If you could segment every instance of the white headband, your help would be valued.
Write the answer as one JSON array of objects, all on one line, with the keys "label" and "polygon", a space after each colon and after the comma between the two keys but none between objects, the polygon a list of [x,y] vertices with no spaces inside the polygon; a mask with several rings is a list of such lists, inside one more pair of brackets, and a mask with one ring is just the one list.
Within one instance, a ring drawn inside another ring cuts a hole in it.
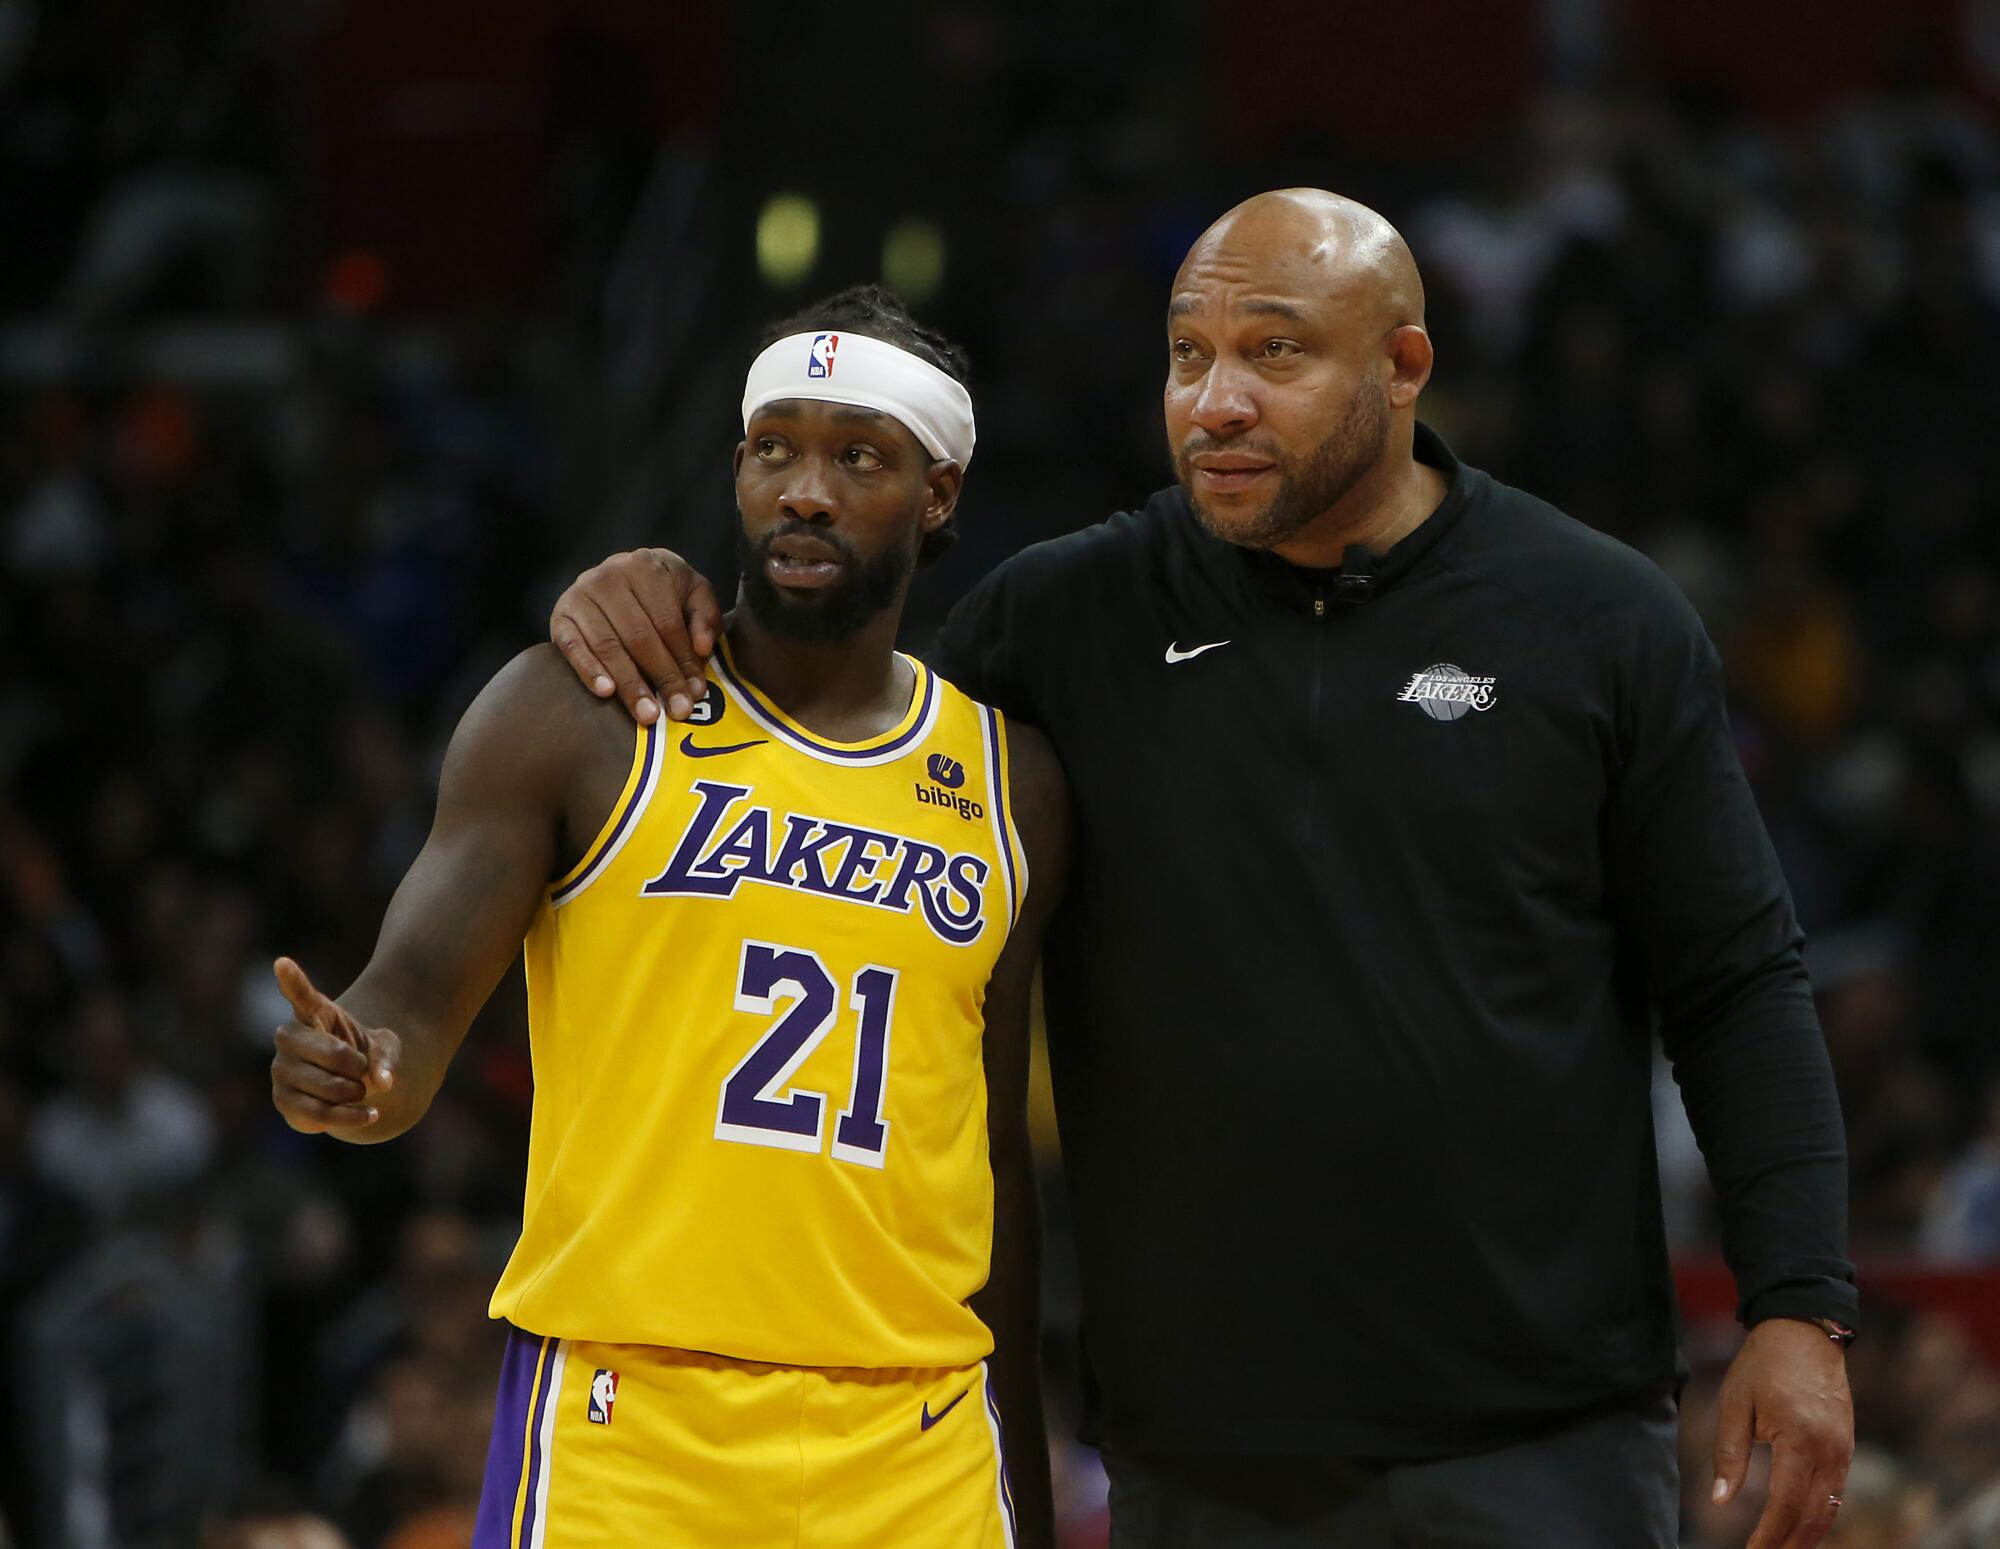
[{"label": "white headband", "polygon": [[900,347],[859,333],[830,331],[790,335],[773,343],[759,354],[748,370],[742,407],[745,429],[758,409],[776,400],[801,399],[846,404],[880,411],[902,422],[934,458],[956,460],[962,472],[969,464],[976,439],[971,399],[965,387],[943,371]]}]

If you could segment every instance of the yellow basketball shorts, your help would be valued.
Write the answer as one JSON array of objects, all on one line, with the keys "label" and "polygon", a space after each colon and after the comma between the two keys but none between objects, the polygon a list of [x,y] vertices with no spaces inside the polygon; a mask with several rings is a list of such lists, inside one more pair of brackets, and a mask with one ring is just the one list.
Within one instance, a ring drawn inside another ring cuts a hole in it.
[{"label": "yellow basketball shorts", "polygon": [[510,1328],[473,1549],[877,1549],[1011,1549],[1015,1539],[998,1412],[989,1390],[985,1363],[957,1370],[789,1368],[670,1349],[543,1338]]}]

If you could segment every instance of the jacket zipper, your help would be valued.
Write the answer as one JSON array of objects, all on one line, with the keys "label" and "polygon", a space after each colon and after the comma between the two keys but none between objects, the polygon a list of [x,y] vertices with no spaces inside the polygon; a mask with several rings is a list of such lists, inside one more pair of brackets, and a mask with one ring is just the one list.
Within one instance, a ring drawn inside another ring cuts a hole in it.
[{"label": "jacket zipper", "polygon": [[1315,587],[1313,601],[1313,616],[1323,624],[1313,630],[1313,657],[1311,679],[1311,762],[1308,774],[1308,847],[1316,850],[1320,842],[1319,825],[1322,771],[1321,724],[1324,706],[1323,680],[1325,640],[1323,621],[1327,613],[1323,588]]}]

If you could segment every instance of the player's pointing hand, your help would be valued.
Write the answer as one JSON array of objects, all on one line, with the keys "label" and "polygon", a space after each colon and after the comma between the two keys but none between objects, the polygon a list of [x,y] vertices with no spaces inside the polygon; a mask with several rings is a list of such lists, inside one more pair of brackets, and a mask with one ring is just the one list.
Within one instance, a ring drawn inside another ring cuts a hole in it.
[{"label": "player's pointing hand", "polygon": [[273,966],[279,987],[293,1008],[294,1019],[276,1030],[272,1078],[274,1104],[292,1128],[303,1133],[362,1130],[380,1121],[380,1111],[369,1099],[392,1088],[401,1054],[400,1039],[387,1029],[361,1027],[350,1014],[318,989],[294,959],[282,957]]}]

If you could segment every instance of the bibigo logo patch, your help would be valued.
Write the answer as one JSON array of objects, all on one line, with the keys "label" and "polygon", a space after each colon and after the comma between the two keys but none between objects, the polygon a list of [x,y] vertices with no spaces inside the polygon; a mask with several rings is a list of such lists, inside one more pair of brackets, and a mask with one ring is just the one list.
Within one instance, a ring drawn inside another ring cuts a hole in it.
[{"label": "bibigo logo patch", "polygon": [[932,753],[927,760],[927,772],[931,780],[948,789],[956,790],[964,783],[964,769],[958,761],[943,753]]},{"label": "bibigo logo patch", "polygon": [[983,820],[987,812],[982,804],[962,793],[961,788],[965,782],[965,769],[960,761],[943,752],[933,752],[927,759],[926,772],[931,784],[915,783],[913,787],[916,799],[920,804],[953,810],[965,821]]}]

